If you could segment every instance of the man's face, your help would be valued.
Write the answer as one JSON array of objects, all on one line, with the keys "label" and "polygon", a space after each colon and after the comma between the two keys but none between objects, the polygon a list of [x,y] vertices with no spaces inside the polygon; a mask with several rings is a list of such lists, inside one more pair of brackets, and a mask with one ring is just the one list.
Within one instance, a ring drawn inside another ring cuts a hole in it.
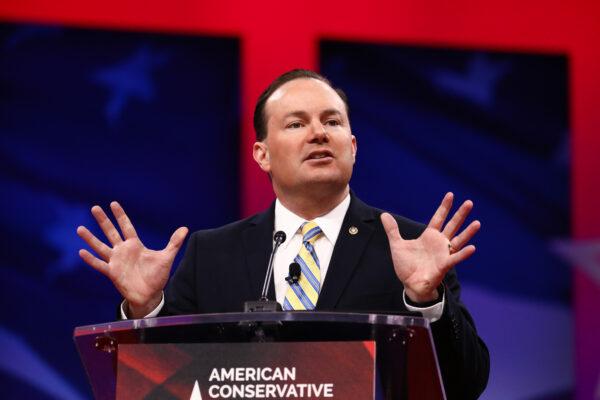
[{"label": "man's face", "polygon": [[344,103],[337,93],[328,85],[316,79],[303,78],[288,82],[273,93],[266,103],[265,110],[267,124],[267,136],[265,140],[254,144],[254,157],[264,171],[270,173],[275,191],[278,196],[296,193],[300,191],[313,189],[334,190],[345,189],[350,179],[357,149],[355,137],[351,133],[349,122]]}]

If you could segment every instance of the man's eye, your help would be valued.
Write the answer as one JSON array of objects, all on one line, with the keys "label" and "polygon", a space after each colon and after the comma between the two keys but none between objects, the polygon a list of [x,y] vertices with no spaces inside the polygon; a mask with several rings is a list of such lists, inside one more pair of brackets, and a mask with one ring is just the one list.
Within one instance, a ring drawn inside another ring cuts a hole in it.
[{"label": "man's eye", "polygon": [[301,122],[293,122],[289,124],[288,124],[287,128],[294,129],[298,129],[302,127],[303,126]]},{"label": "man's eye", "polygon": [[340,121],[339,120],[331,119],[333,120],[328,120],[326,121],[326,125],[333,126],[337,126],[341,125]]}]

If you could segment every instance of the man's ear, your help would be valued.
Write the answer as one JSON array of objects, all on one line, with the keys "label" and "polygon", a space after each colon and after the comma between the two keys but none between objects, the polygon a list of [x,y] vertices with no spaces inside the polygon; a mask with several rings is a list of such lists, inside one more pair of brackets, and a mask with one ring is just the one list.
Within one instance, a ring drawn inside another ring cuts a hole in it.
[{"label": "man's ear", "polygon": [[255,142],[253,146],[253,157],[261,169],[265,172],[270,173],[270,159],[269,155],[268,146],[263,142]]},{"label": "man's ear", "polygon": [[354,162],[356,160],[357,148],[357,141],[355,136],[353,135],[351,135],[352,147],[352,154]]}]

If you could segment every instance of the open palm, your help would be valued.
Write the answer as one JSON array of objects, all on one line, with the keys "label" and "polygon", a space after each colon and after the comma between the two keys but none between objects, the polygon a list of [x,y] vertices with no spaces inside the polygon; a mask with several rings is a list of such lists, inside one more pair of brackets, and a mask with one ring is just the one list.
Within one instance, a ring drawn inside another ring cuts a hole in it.
[{"label": "open palm", "polygon": [[121,206],[116,202],[112,202],[110,206],[123,235],[121,236],[100,206],[93,206],[92,213],[109,242],[109,246],[94,236],[86,227],[80,226],[77,230],[78,235],[94,250],[98,257],[83,249],[79,251],[81,258],[88,264],[108,277],[128,303],[129,309],[135,317],[144,316],[157,306],[162,296],[162,291],[166,285],[174,259],[183,242],[188,230],[184,227],[177,229],[173,234],[168,244],[163,250],[157,251],[146,248],[138,237],[134,227]]},{"label": "open palm", "polygon": [[446,225],[444,223],[452,206],[453,194],[448,192],[423,233],[416,240],[403,240],[396,221],[389,213],[382,213],[381,220],[388,237],[394,267],[396,274],[404,286],[407,297],[416,302],[425,302],[437,299],[437,289],[447,272],[457,264],[470,257],[475,251],[475,246],[471,245],[465,246],[479,229],[481,225],[478,221],[474,221],[458,235],[456,235],[474,205],[471,201],[465,201]]}]

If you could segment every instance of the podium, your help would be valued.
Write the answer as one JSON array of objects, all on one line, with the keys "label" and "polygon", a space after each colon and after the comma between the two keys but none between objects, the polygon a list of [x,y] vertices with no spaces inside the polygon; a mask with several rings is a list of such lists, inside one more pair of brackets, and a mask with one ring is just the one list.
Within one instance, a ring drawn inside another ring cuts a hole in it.
[{"label": "podium", "polygon": [[417,316],[323,312],[257,312],[190,315],[119,321],[75,328],[74,340],[96,399],[120,399],[143,398],[148,399],[279,398],[310,399],[317,398],[352,399],[437,400],[446,399],[428,320]]}]

